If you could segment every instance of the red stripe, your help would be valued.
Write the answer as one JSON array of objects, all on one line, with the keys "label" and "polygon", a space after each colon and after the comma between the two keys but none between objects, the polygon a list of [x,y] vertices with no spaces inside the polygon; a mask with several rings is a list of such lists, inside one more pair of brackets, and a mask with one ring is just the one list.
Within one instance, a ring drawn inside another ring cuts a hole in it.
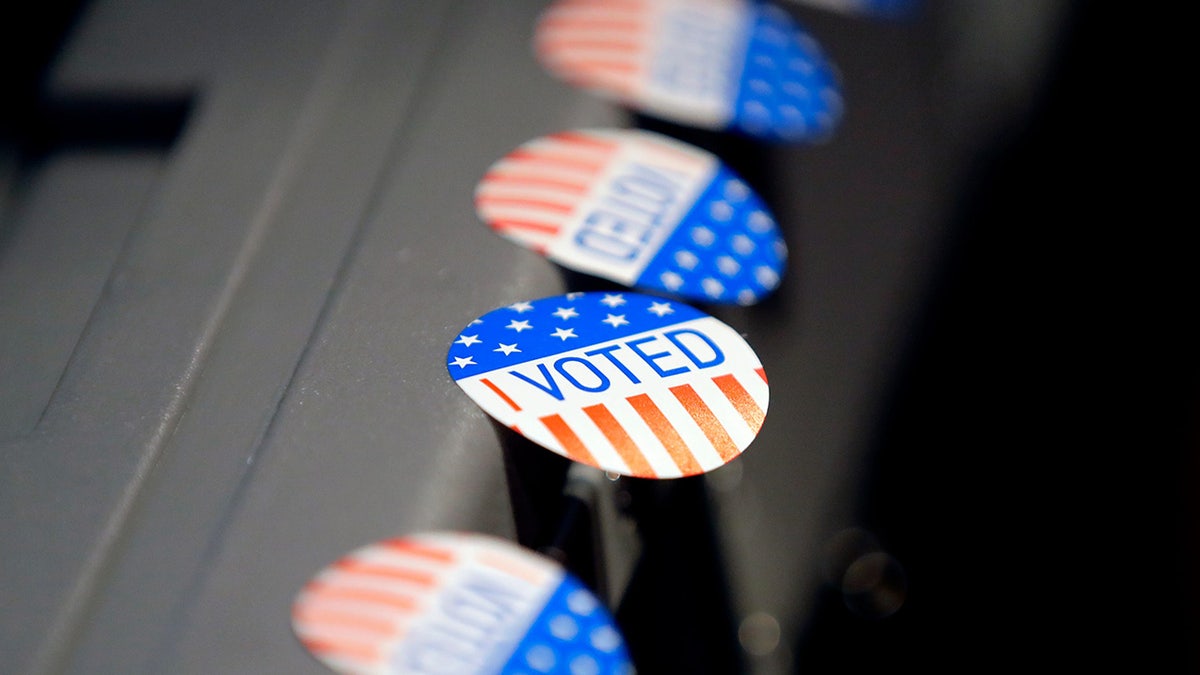
[{"label": "red stripe", "polygon": [[315,654],[322,655],[335,655],[341,657],[348,657],[359,661],[374,662],[383,659],[382,649],[377,645],[369,643],[361,643],[350,640],[342,639],[333,640],[329,639],[317,639],[305,637],[300,640],[306,648]]},{"label": "red stripe", "polygon": [[558,234],[560,227],[557,225],[551,225],[526,221],[522,221],[507,219],[490,222],[490,226],[494,229],[501,230],[528,230],[551,235]]},{"label": "red stripe", "polygon": [[606,31],[621,32],[631,34],[643,34],[646,30],[646,23],[640,19],[608,17],[584,17],[580,16],[572,17],[550,15],[540,22],[536,37],[539,42],[552,39],[552,32],[577,32],[588,33],[596,31]]},{"label": "red stripe", "polygon": [[508,154],[505,159],[528,162],[532,164],[543,164],[563,166],[593,172],[601,170],[605,165],[604,161],[584,161],[577,158],[558,156],[545,152],[533,150],[517,149]]},{"label": "red stripe", "polygon": [[379,577],[408,582],[427,587],[435,586],[436,578],[432,573],[388,566],[380,564],[363,562],[355,559],[344,559],[337,562],[334,566],[345,573]]},{"label": "red stripe", "polygon": [[690,385],[683,384],[669,389],[684,407],[712,444],[724,462],[728,462],[738,455],[738,449],[721,422]]},{"label": "red stripe", "polygon": [[381,541],[380,545],[391,551],[443,563],[452,563],[455,559],[455,555],[449,550],[421,543],[405,538],[398,538]]},{"label": "red stripe", "polygon": [[560,37],[547,37],[539,42],[539,48],[549,52],[563,53],[578,50],[601,50],[614,52],[614,56],[620,55],[624,56],[632,52],[637,52],[641,46],[641,41],[627,38],[574,38],[567,36]]},{"label": "red stripe", "polygon": [[495,393],[516,411],[521,411],[521,408],[510,397],[487,378],[484,378],[480,381]]},{"label": "red stripe", "polygon": [[607,60],[593,57],[587,58],[571,58],[569,54],[557,59],[557,66],[573,70],[578,74],[597,74],[616,75],[626,77],[631,77],[640,71],[640,65],[634,60]]},{"label": "red stripe", "polygon": [[582,145],[612,152],[617,148],[618,142],[572,131],[564,131],[552,134],[548,137],[554,140],[572,144]]},{"label": "red stripe", "polygon": [[767,377],[764,368],[759,368],[755,371],[766,384],[767,382]]},{"label": "red stripe", "polygon": [[330,599],[335,600],[353,600],[385,605],[391,607],[410,611],[418,607],[414,597],[392,593],[378,589],[360,588],[334,585],[327,582],[314,582],[307,587],[307,591],[322,600]]},{"label": "red stripe", "polygon": [[569,214],[575,208],[575,204],[563,204],[540,200],[521,198],[511,198],[480,196],[475,201],[477,208],[512,206],[533,208],[565,214]]},{"label": "red stripe", "polygon": [[540,420],[564,448],[569,459],[592,466],[598,466],[598,463],[575,433],[559,415],[554,414],[540,418]]},{"label": "red stripe", "polygon": [[485,186],[514,184],[524,187],[545,187],[575,194],[582,194],[590,188],[588,184],[571,182],[549,178],[534,176],[525,176],[495,173],[488,173],[481,182]]},{"label": "red stripe", "polygon": [[645,422],[667,451],[684,475],[694,475],[702,472],[702,468],[692,454],[689,447],[672,424],[648,395],[640,394],[625,399]]},{"label": "red stripe", "polygon": [[657,477],[657,474],[644,457],[639,447],[607,407],[602,404],[590,406],[582,409],[596,425],[605,437],[613,446],[634,475],[640,477]]},{"label": "red stripe", "polygon": [[763,424],[764,412],[732,373],[712,378],[714,382],[743,418],[750,429],[757,433]]},{"label": "red stripe", "polygon": [[293,618],[307,627],[317,628],[323,625],[330,625],[354,629],[389,637],[396,632],[395,622],[376,617],[368,616],[351,611],[307,606],[300,606],[295,609]]}]

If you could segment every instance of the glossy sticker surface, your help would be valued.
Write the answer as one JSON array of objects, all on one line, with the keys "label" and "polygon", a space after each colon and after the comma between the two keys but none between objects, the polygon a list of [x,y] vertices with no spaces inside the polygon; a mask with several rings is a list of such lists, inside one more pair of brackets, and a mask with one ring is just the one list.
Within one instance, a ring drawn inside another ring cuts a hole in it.
[{"label": "glossy sticker surface", "polygon": [[713,154],[657,133],[638,130],[572,130],[530,140],[491,166],[475,189],[475,205],[480,218],[497,233],[567,268],[630,286],[710,303],[753,305],[779,286],[788,251],[777,224],[761,198]]},{"label": "glossy sticker surface", "polygon": [[588,293],[573,293],[518,303],[489,312],[464,328],[450,346],[447,368],[460,387],[492,417],[538,444],[572,460],[618,474],[649,478],[670,478],[707,472],[731,462],[752,442],[761,427],[769,403],[766,374],[755,352],[732,327],[685,304],[635,293]]},{"label": "glossy sticker surface", "polygon": [[428,533],[379,542],[355,551],[322,570],[298,593],[293,606],[293,630],[305,647],[335,672],[350,674],[416,674],[507,675],[545,673],[625,675],[634,673],[625,644],[607,609],[578,580],[549,559],[504,540],[483,535],[460,533]]},{"label": "glossy sticker surface", "polygon": [[802,29],[787,11],[769,3],[746,0],[558,0],[539,17],[535,32],[535,54],[546,69],[558,78],[636,110],[677,123],[713,130],[735,130],[756,138],[786,141],[814,141],[828,139],[841,119],[843,102],[835,71],[815,39]]}]

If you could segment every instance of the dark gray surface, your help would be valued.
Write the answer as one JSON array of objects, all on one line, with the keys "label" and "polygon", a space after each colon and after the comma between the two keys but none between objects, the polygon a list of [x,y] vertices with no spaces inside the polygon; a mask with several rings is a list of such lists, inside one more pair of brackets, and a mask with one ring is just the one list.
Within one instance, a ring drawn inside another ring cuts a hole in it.
[{"label": "dark gray surface", "polygon": [[[471,190],[490,162],[525,140],[560,128],[625,124],[620,112],[547,77],[530,56],[530,31],[541,2],[179,2],[112,0],[91,5],[53,72],[49,95],[62,99],[99,94],[192,98],[184,131],[165,154],[55,156],[9,204],[0,271],[0,364],[4,365],[0,420],[0,598],[1,672],[208,673],[323,672],[290,634],[289,605],[295,591],[319,568],[351,549],[379,538],[422,529],[462,529],[513,535],[498,440],[488,419],[453,385],[443,367],[446,347],[464,323],[497,306],[566,290],[553,265],[488,233],[473,212]],[[738,616],[768,615],[790,636],[801,630],[811,609],[823,542],[845,522],[869,430],[929,274],[958,167],[993,95],[1005,117],[1027,92],[1028,75],[980,88],[989,71],[954,76],[963,24],[948,10],[908,24],[832,14],[795,6],[844,72],[848,117],[830,144],[769,153],[777,212],[794,254],[778,300],[767,306],[718,312],[757,349],[772,381],[772,404],[762,433],[743,458],[711,476]],[[750,659],[760,672],[786,672],[790,657],[785,643]]]}]

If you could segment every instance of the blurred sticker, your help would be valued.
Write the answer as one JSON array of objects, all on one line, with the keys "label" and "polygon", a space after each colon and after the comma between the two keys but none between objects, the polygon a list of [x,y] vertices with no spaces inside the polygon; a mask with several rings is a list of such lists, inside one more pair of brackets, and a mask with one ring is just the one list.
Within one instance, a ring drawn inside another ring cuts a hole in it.
[{"label": "blurred sticker", "polygon": [[493,675],[548,673],[623,675],[634,673],[624,641],[607,609],[575,578],[551,560],[502,539],[466,533],[429,533],[379,542],[360,549],[326,567],[298,593],[293,606],[293,631],[316,657],[337,673]]},{"label": "blurred sticker", "polygon": [[684,304],[638,293],[573,293],[513,304],[490,312],[469,324],[452,343],[447,368],[460,387],[490,416],[538,444],[572,460],[618,474],[648,478],[672,478],[706,472],[732,462],[753,440],[761,427],[769,403],[766,374],[754,350],[729,325]]},{"label": "blurred sticker", "polygon": [[768,3],[748,0],[560,0],[552,4],[538,19],[534,39],[536,56],[546,69],[558,78],[629,107],[666,120],[712,130],[734,129],[757,138],[791,141],[819,141],[830,137],[842,115],[842,98],[834,69],[815,39],[801,28],[786,10]]},{"label": "blurred sticker", "polygon": [[495,231],[567,268],[632,286],[710,303],[751,305],[772,293],[780,283],[788,251],[777,224],[761,198],[713,154],[660,134],[637,130],[577,130],[557,133],[527,142],[491,166],[476,188],[475,201],[479,217]]},{"label": "blurred sticker", "polygon": [[921,6],[920,0],[789,0],[795,4],[806,5],[847,15],[886,18],[906,18],[911,16],[919,10]]}]

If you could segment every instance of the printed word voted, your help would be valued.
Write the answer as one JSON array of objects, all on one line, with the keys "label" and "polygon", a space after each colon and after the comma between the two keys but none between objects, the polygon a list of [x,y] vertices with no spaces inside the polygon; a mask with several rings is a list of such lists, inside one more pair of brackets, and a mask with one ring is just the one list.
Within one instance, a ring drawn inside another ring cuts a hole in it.
[{"label": "printed word voted", "polygon": [[[640,385],[649,372],[660,379],[720,365],[725,362],[725,355],[715,341],[698,330],[683,328],[653,334],[622,342],[611,343],[590,350],[526,365],[522,368],[506,371],[513,377],[560,401],[564,401],[563,384],[585,392],[596,393],[608,391],[614,380]],[[644,371],[640,377],[634,370]]]},{"label": "printed word voted", "polygon": [[644,248],[652,241],[657,230],[664,226],[665,216],[681,199],[686,177],[683,173],[636,162],[622,166],[619,174],[609,182],[599,198],[597,207],[586,214],[574,241],[581,247],[598,254],[624,261],[634,261],[640,257]]}]

